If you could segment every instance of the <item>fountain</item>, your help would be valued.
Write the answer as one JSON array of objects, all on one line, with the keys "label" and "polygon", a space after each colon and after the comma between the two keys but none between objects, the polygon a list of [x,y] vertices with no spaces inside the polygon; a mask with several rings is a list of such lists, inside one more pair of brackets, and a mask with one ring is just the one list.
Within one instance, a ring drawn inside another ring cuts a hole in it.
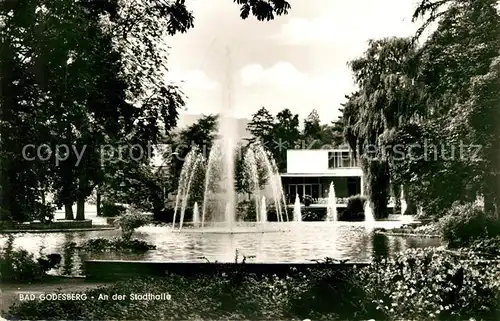
[{"label": "fountain", "polygon": [[[191,188],[195,175],[199,169],[203,166],[204,160],[203,156],[201,155],[197,155],[195,160],[193,163],[192,167],[190,168],[191,172],[185,188],[183,197],[182,202],[180,220],[180,229],[182,228],[184,220],[185,212],[188,204],[187,204],[190,196]],[[174,218],[173,226],[175,226],[175,220]]]},{"label": "fountain", "polygon": [[296,194],[295,202],[294,207],[294,221],[297,222],[301,222],[302,220],[301,206],[300,199],[298,194]]},{"label": "fountain", "polygon": [[331,222],[336,222],[338,219],[337,209],[336,202],[336,198],[334,186],[333,181],[330,185],[328,198],[327,205],[327,214],[326,221]]},{"label": "fountain", "polygon": [[[182,200],[181,211],[181,223],[178,230],[182,229],[183,213],[189,201],[191,190],[191,183],[204,179],[204,190],[199,193],[204,197],[200,212],[201,220],[201,226],[203,230],[208,220],[210,224],[221,223],[227,228],[232,229],[233,225],[237,224],[236,211],[238,196],[235,187],[235,168],[237,152],[238,144],[236,140],[237,134],[237,122],[233,112],[232,93],[231,87],[232,81],[232,73],[230,68],[227,68],[227,86],[218,125],[217,137],[211,147],[207,160],[197,156],[199,152],[195,147],[188,155],[181,171],[178,192],[176,199],[174,214],[174,227],[180,200]],[[278,222],[288,221],[288,214],[286,208],[286,202],[278,169],[274,160],[258,141],[250,145],[243,158],[243,171],[245,182],[245,194],[252,198],[257,212],[259,211],[258,203],[260,198],[265,195],[276,212]],[[194,179],[195,173],[204,167],[203,178]],[[228,49],[226,63],[231,62],[230,54]],[[268,186],[271,193],[265,193]],[[265,220],[261,216],[260,221]]]},{"label": "fountain", "polygon": [[372,206],[371,205],[371,201],[368,199],[367,199],[364,204],[365,226],[371,228],[375,223],[375,218],[373,212]]},{"label": "fountain", "polygon": [[178,192],[176,196],[174,211],[173,221],[172,228],[175,228],[176,218],[179,207],[179,203],[182,197],[184,197],[189,194],[188,186],[191,185],[189,181],[190,173],[193,169],[194,165],[195,165],[198,151],[197,148],[193,148],[187,155],[186,157],[181,171],[178,188]]},{"label": "fountain", "polygon": [[261,202],[261,206],[259,216],[259,222],[262,223],[266,223],[267,221],[267,213],[266,200],[265,196],[263,196]]},{"label": "fountain", "polygon": [[246,152],[244,156],[244,166],[246,166],[243,171],[243,175],[246,182],[248,182],[249,186],[253,189],[251,193],[254,200],[254,203],[256,215],[256,220],[259,221],[259,200],[260,190],[259,177],[258,166],[255,154],[252,148],[249,148]]},{"label": "fountain", "polygon": [[198,204],[196,201],[194,204],[193,213],[193,217],[192,222],[194,226],[195,226],[199,225],[200,221],[199,209]]},{"label": "fountain", "polygon": [[224,214],[225,219],[224,223],[225,223],[227,228],[232,229],[234,220],[233,219],[233,213],[234,213],[231,207],[231,204],[228,202],[225,207],[225,212],[224,210],[225,216]]},{"label": "fountain", "polygon": [[[228,153],[234,159],[236,154],[234,150],[226,150],[228,143],[224,142],[228,134],[221,135],[218,140],[213,144],[207,160],[200,154],[198,148],[193,148],[187,156],[182,168],[179,182],[179,186],[175,204],[173,229],[175,226],[178,212],[180,212],[180,224],[178,229],[181,230],[183,226],[185,211],[190,202],[196,202],[192,198],[193,190],[202,188],[203,204],[199,210],[199,225],[203,229],[208,222],[212,225],[222,224],[225,228],[232,231],[234,226],[242,221],[236,219],[237,195],[235,189],[235,179],[234,166],[235,160],[229,161]],[[288,217],[281,179],[274,161],[259,142],[249,146],[243,157],[243,178],[248,194],[253,200],[257,213],[257,219],[260,223],[268,221],[266,200],[271,204],[276,212],[278,222],[288,221]],[[203,186],[197,186],[196,182],[204,181]],[[226,125],[220,128],[230,128]],[[262,207],[266,207],[265,212]]]},{"label": "fountain", "polygon": [[401,188],[401,193],[400,197],[401,203],[401,215],[403,216],[406,211],[407,207],[407,205],[404,195],[404,191],[402,186]]},{"label": "fountain", "polygon": [[[311,259],[335,256],[336,259],[348,259],[361,262],[370,256],[371,248],[365,243],[367,231],[360,227],[364,224],[368,227],[375,224],[372,207],[369,201],[365,204],[365,222],[350,222],[345,224],[317,222],[294,224],[281,223],[289,220],[280,177],[275,161],[259,142],[246,147],[242,158],[235,159],[241,155],[237,151],[235,118],[231,118],[231,103],[224,104],[218,130],[217,138],[210,147],[209,154],[203,157],[200,148],[194,148],[186,155],[178,180],[178,190],[175,199],[172,228],[183,233],[166,233],[163,226],[145,226],[140,233],[147,233],[147,240],[154,240],[158,247],[157,251],[152,251],[145,256],[143,261],[128,261],[114,260],[113,265],[123,264],[124,270],[133,262],[138,263],[130,270],[146,274],[153,271],[167,271],[168,267],[175,266],[178,271],[185,270],[181,264],[192,263],[202,259],[212,263],[218,261],[231,262],[236,250],[240,249],[249,254],[256,254],[256,264],[247,264],[242,266],[263,268],[257,264],[266,263],[310,263]],[[236,214],[237,205],[255,205],[256,222],[241,222],[246,216]],[[328,201],[328,211],[327,220],[337,221],[335,186],[331,183]],[[47,243],[45,238],[30,239],[25,236],[17,237],[36,254],[38,243],[42,244]],[[95,260],[87,266],[98,266],[95,271],[114,274],[108,262]],[[187,207],[193,206],[192,222],[195,228],[182,229]],[[296,195],[293,221],[302,221],[300,200]],[[396,225],[389,221],[379,221],[376,226],[391,228]],[[274,211],[280,223],[268,222],[268,216],[274,220]],[[192,233],[214,233],[203,238]],[[85,238],[93,237],[95,232],[85,233]],[[66,233],[59,233],[58,238],[72,234]],[[210,268],[218,268],[218,264],[208,264]],[[241,175],[235,184],[235,174]],[[55,253],[62,251],[61,247],[54,249]],[[311,194],[317,194],[315,189],[311,188]],[[237,203],[237,197],[243,199],[241,203]],[[293,234],[280,232],[293,230]],[[203,266],[203,264],[190,264],[190,266]],[[279,234],[266,234],[271,232],[279,232]],[[236,190],[241,191],[240,195],[236,195]],[[227,90],[229,97],[232,90]],[[273,264],[279,266],[287,267],[281,264]],[[234,173],[237,164],[238,172]],[[57,244],[64,244],[58,240]]]},{"label": "fountain", "polygon": [[281,183],[281,178],[275,162],[273,158],[267,153],[262,145],[259,143],[253,146],[255,158],[255,163],[249,166],[255,166],[255,172],[259,173],[258,172],[258,164],[261,164],[261,170],[264,174],[263,175],[267,180],[272,192],[272,196],[277,215],[277,219],[282,222],[284,221],[283,212],[285,212],[286,219],[288,222],[288,215],[286,211],[286,202],[283,191]]}]

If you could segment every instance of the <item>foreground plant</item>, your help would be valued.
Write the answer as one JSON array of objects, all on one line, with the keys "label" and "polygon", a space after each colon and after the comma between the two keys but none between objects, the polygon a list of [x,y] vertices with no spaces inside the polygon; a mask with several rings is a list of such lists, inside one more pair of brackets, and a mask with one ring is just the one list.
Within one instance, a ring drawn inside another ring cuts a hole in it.
[{"label": "foreground plant", "polygon": [[[366,320],[370,319],[385,320],[466,320],[472,318],[476,320],[499,320],[500,313],[500,264],[486,263],[472,256],[465,260],[439,249],[416,249],[401,253],[392,259],[376,260],[368,267],[354,268],[332,265],[330,260],[320,261],[316,267],[305,271],[291,270],[285,277],[269,276],[257,276],[244,272],[244,264],[235,264],[235,271],[220,270],[213,274],[188,277],[169,275],[163,278],[145,278],[122,281],[99,289],[86,291],[87,301],[25,301],[12,306],[7,315],[10,319],[79,319],[88,320],[103,319],[126,320],[197,320],[201,319],[260,320],[301,320],[309,318],[315,320]],[[171,300],[134,301],[129,298],[134,293],[171,294]],[[126,300],[97,300],[98,296],[106,293],[109,297],[117,293],[125,296]]]},{"label": "foreground plant", "polygon": [[[42,256],[37,259],[36,260],[34,254],[22,249],[17,250],[13,248],[14,237],[10,234],[5,249],[0,254],[0,282],[29,282],[42,280],[46,272],[60,263],[60,256],[57,254],[49,254],[46,259]],[[57,261],[52,260],[55,256],[59,256]]]},{"label": "foreground plant", "polygon": [[433,320],[447,319],[462,320],[466,319],[485,320],[496,320],[500,318],[500,263],[485,262],[473,254],[469,254],[466,260],[443,249],[412,249],[388,259],[377,260],[367,268],[362,270],[361,279],[365,287],[366,299],[369,303],[373,304],[376,310],[375,314],[377,318],[395,320],[407,319],[418,320]]},{"label": "foreground plant", "polygon": [[138,228],[146,225],[151,222],[150,218],[142,214],[141,214],[139,210],[134,208],[129,208],[127,213],[118,217],[113,223],[118,226],[121,230],[122,238],[127,241],[131,239],[133,232]]},{"label": "foreground plant", "polygon": [[25,250],[13,250],[6,254],[2,254],[0,257],[0,282],[29,282],[42,279],[45,272],[38,262],[36,260],[33,254]]},{"label": "foreground plant", "polygon": [[75,247],[83,251],[94,252],[119,251],[122,252],[147,252],[145,251],[156,249],[156,246],[141,240],[133,239],[126,240],[122,238],[114,238],[110,239],[102,238],[95,238],[84,241],[80,246]]},{"label": "foreground plant", "polygon": [[438,225],[440,229],[440,233],[443,239],[451,249],[464,247],[468,247],[479,242],[481,240],[492,238],[500,237],[500,219],[495,215],[485,213],[483,207],[473,203],[467,203],[465,204],[455,204],[450,208],[445,216],[440,219]]},{"label": "foreground plant", "polygon": [[156,249],[156,246],[142,240],[132,239],[133,232],[138,228],[148,224],[152,221],[148,217],[140,213],[140,211],[134,208],[129,208],[126,214],[119,216],[114,222],[121,230],[121,238],[113,238],[109,239],[100,237],[87,240],[80,245],[73,244],[74,247],[84,251],[93,252],[117,251],[124,252],[147,252],[145,251]]}]

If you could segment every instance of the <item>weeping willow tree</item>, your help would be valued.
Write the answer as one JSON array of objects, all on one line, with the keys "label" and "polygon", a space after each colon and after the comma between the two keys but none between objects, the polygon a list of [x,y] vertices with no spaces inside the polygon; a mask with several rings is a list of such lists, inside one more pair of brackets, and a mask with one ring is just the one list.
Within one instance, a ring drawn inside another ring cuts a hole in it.
[{"label": "weeping willow tree", "polygon": [[344,137],[361,161],[364,173],[367,179],[366,190],[368,197],[372,203],[375,216],[379,218],[387,217],[388,213],[387,207],[391,182],[394,186],[402,183],[396,179],[391,179],[391,168],[396,160],[392,146],[399,126],[413,119],[419,106],[416,102],[420,99],[418,87],[414,81],[415,69],[414,59],[416,51],[416,44],[411,38],[405,38],[394,37],[369,41],[368,48],[363,56],[350,62],[349,65],[359,88],[357,92],[347,97],[348,101],[345,105],[343,116],[343,120],[345,124]]},{"label": "weeping willow tree", "polygon": [[[387,38],[370,42],[367,50],[363,56],[349,63],[359,90],[348,98],[344,112],[344,137],[362,161],[363,169],[367,178],[367,193],[374,206],[375,215],[380,217],[386,214],[388,180],[394,187],[393,194],[397,197],[399,193],[396,186],[402,184],[409,211],[417,209],[412,201],[417,200],[426,212],[439,215],[456,201],[468,202],[480,195],[484,197],[486,210],[500,212],[500,136],[498,124],[500,117],[498,93],[500,89],[500,23],[497,0],[422,0],[414,13],[414,19],[425,17],[425,22],[412,39],[400,38]],[[432,22],[438,27],[420,47],[416,40]],[[480,153],[463,155],[461,149],[464,144],[468,146],[481,146]],[[460,155],[449,154],[453,148],[460,149]]]}]

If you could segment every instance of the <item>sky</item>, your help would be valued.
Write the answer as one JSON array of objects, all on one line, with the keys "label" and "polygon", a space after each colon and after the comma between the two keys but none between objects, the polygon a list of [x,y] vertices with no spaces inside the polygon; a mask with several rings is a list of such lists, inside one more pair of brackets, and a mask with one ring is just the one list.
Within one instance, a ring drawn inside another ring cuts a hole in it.
[{"label": "sky", "polygon": [[335,120],[340,116],[338,109],[346,96],[356,89],[347,62],[362,55],[367,48],[367,40],[393,36],[412,36],[422,22],[411,23],[411,18],[417,0],[289,0],[292,7],[288,15],[279,17],[272,21],[261,22],[252,16],[243,21],[239,16],[239,6],[231,0],[186,0],[187,6],[195,16],[194,28],[183,34],[178,34],[165,40],[169,47],[168,80],[178,83],[187,97],[186,108],[182,113],[193,114],[228,113],[236,117],[248,118],[264,105],[274,115],[286,107],[303,119],[313,110],[317,110],[323,123]]}]

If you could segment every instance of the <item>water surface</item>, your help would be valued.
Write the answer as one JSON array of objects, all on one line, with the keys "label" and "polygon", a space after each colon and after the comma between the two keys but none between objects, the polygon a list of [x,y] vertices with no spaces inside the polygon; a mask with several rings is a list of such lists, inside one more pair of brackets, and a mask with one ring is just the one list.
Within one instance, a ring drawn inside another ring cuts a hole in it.
[{"label": "water surface", "polygon": [[[23,248],[35,254],[60,253],[63,257],[63,265],[52,273],[61,274],[82,274],[79,267],[86,258],[100,259],[147,260],[164,261],[180,261],[201,262],[205,261],[234,262],[236,249],[241,256],[255,256],[246,262],[306,262],[327,257],[338,259],[348,259],[352,262],[368,262],[374,255],[387,256],[408,248],[440,246],[439,239],[413,237],[409,238],[376,234],[362,222],[292,222],[288,223],[245,223],[233,228],[230,233],[225,227],[213,227],[202,230],[197,228],[187,227],[181,231],[173,231],[170,226],[148,226],[140,228],[134,233],[133,237],[155,244],[157,249],[141,254],[119,254],[115,253],[85,254],[74,252],[66,246],[72,242],[79,243],[90,238],[120,236],[120,230],[53,233],[14,233],[14,248]],[[389,228],[399,226],[402,222],[386,221],[375,222],[375,227]],[[0,246],[4,248],[9,235],[0,235]]]}]

